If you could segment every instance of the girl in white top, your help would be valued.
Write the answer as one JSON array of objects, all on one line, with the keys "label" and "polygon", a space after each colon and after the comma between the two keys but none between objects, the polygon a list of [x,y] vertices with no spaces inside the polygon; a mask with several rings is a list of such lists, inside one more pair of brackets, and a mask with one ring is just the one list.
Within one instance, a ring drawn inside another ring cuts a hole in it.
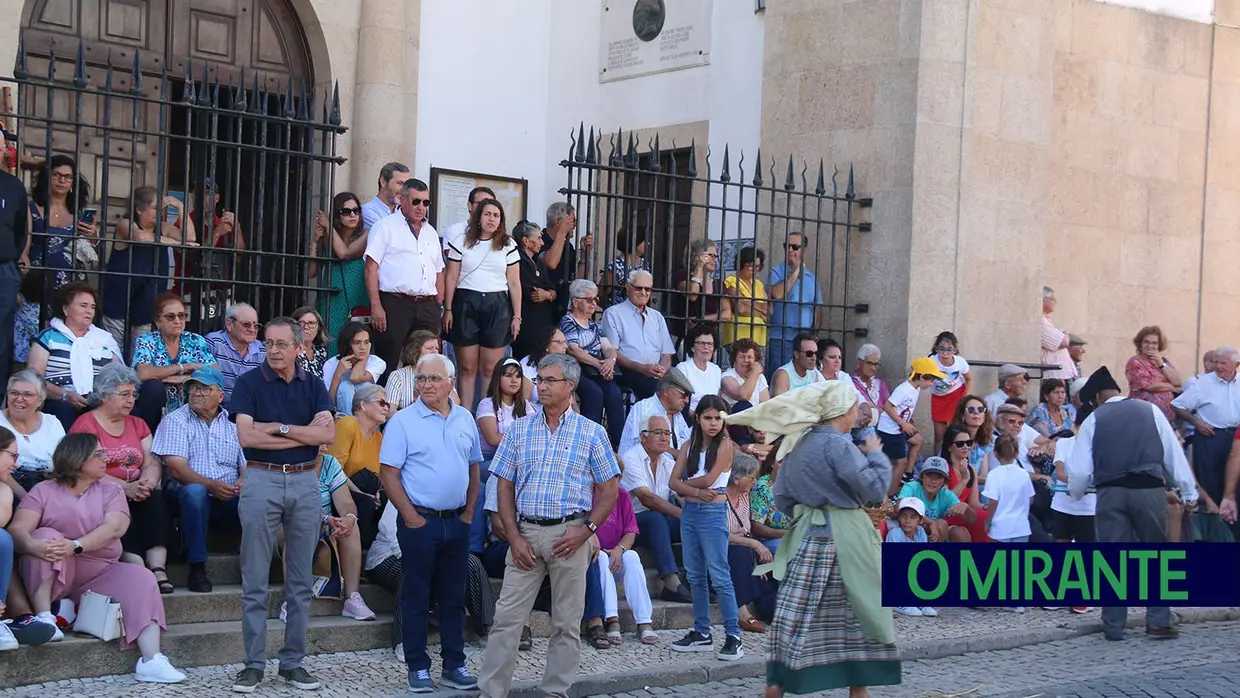
[{"label": "girl in white top", "polygon": [[706,395],[719,395],[721,390],[722,372],[720,367],[711,360],[715,354],[716,342],[714,332],[709,326],[700,325],[691,329],[685,339],[691,350],[691,358],[680,363],[677,367],[694,388],[690,401],[690,411],[695,412],[700,399]]},{"label": "girl in white top", "polygon": [[386,369],[386,361],[371,353],[371,339],[367,326],[357,322],[349,322],[341,331],[338,341],[338,355],[327,360],[323,368],[324,381],[327,385],[329,394],[335,401],[337,415],[352,415],[352,395],[360,385],[377,382]]},{"label": "girl in white top", "polygon": [[971,394],[973,380],[967,360],[958,355],[958,340],[952,332],[944,331],[936,337],[931,354],[939,370],[945,374],[945,378],[935,380],[931,388],[931,414],[935,432],[934,452],[939,452],[943,436],[948,424],[952,422],[959,401],[966,395]]},{"label": "girl in white top", "polygon": [[449,241],[445,279],[445,307],[443,325],[453,345],[458,366],[458,388],[465,408],[472,411],[476,379],[488,385],[495,367],[507,348],[520,332],[522,295],[520,279],[518,248],[508,233],[502,205],[496,199],[490,198],[479,203],[472,213],[463,239]]},{"label": "girl in white top", "polygon": [[720,395],[731,409],[739,402],[747,402],[753,406],[770,399],[769,385],[763,373],[761,349],[751,339],[741,339],[732,345],[731,352],[732,367],[722,374]]},{"label": "girl in white top", "polygon": [[523,371],[517,360],[511,358],[501,359],[501,365],[493,372],[487,395],[479,402],[476,412],[476,419],[482,440],[481,450],[484,458],[488,461],[493,457],[503,437],[516,419],[532,414],[534,410],[533,405],[522,396]]}]

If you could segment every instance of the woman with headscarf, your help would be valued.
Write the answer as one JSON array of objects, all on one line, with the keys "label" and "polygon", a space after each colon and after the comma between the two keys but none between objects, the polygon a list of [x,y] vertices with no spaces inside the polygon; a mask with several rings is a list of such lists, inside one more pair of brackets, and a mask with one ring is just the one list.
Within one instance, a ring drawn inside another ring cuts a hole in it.
[{"label": "woman with headscarf", "polygon": [[779,547],[771,570],[780,582],[774,619],[768,629],[767,698],[775,698],[787,692],[804,694],[849,686],[850,698],[868,697],[867,685],[892,685],[901,683],[901,670],[891,611],[882,606],[880,576],[880,541],[863,504],[884,499],[891,476],[891,465],[874,436],[857,448],[849,436],[858,414],[857,393],[851,384],[841,381],[825,381],[780,396],[743,412],[726,416],[728,423],[745,424],[766,433],[768,439],[784,436],[776,457],[784,459],[775,486],[775,502],[781,511],[792,512],[792,525]]}]

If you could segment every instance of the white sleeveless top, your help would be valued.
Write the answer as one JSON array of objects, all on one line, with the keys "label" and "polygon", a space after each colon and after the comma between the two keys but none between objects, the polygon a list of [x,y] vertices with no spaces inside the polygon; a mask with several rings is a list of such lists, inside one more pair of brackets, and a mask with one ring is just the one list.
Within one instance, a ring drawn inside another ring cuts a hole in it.
[{"label": "white sleeveless top", "polygon": [[[714,489],[724,488],[728,485],[730,477],[730,469],[722,472],[709,488]],[[707,475],[706,462],[706,453],[699,454],[699,463],[697,471],[690,479]]]}]

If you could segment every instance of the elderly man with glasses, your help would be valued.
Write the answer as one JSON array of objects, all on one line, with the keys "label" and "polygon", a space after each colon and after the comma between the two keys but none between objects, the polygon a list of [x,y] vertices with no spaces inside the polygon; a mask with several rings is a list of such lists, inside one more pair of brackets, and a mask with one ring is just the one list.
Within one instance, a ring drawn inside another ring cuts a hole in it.
[{"label": "elderly man with glasses", "polygon": [[621,486],[630,494],[639,529],[635,543],[653,551],[659,575],[663,582],[660,598],[666,602],[692,603],[687,585],[680,584],[679,570],[672,547],[672,543],[680,543],[680,527],[681,507],[674,502],[670,487],[671,474],[675,464],[675,451],[671,446],[671,426],[667,416],[649,413],[642,421],[639,445],[620,454],[622,466]]},{"label": "elderly man with glasses", "polygon": [[668,372],[675,349],[666,321],[660,312],[649,306],[653,290],[653,277],[648,271],[637,269],[630,273],[627,283],[627,301],[611,306],[603,314],[603,332],[609,342],[617,348],[620,373],[616,379],[617,384],[632,391],[637,399],[647,399],[655,393],[658,381]]},{"label": "elderly man with glasses", "polygon": [[185,538],[190,568],[187,587],[193,592],[208,593],[213,587],[206,571],[206,539],[208,530],[239,529],[238,508],[241,474],[245,466],[245,457],[238,439],[237,428],[221,405],[223,398],[223,375],[215,366],[206,366],[194,371],[186,383],[188,403],[167,414],[160,423],[154,437],[151,452],[163,459],[170,479],[167,489],[179,502],[182,533]]},{"label": "elderly man with glasses", "polygon": [[263,364],[266,359],[264,344],[258,340],[260,325],[256,311],[250,304],[238,302],[232,305],[225,311],[225,329],[209,333],[205,338],[223,376],[223,406],[227,409],[233,388],[240,376]]}]

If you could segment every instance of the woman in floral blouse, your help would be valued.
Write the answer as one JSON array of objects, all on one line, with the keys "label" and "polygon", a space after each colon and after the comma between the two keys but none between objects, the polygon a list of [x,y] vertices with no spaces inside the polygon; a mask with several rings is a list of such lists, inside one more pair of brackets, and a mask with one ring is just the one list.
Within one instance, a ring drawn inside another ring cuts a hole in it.
[{"label": "woman in floral blouse", "polygon": [[1042,379],[1040,390],[1040,402],[1031,412],[1025,423],[1044,436],[1050,436],[1064,430],[1070,430],[1076,419],[1076,408],[1068,401],[1066,385],[1062,379]]},{"label": "woman in floral blouse", "polygon": [[775,457],[778,451],[779,439],[770,445],[770,447],[760,467],[759,475],[749,493],[750,515],[753,536],[763,542],[773,554],[777,551],[778,546],[784,534],[790,527],[792,522],[790,517],[775,507],[773,489],[778,474],[780,463]]},{"label": "woman in floral blouse", "polygon": [[133,413],[147,424],[152,434],[156,429],[164,413],[179,408],[183,403],[183,384],[196,369],[217,363],[205,338],[185,329],[188,316],[184,303],[178,295],[164,292],[155,299],[154,330],[138,337],[134,345],[133,364],[141,384]]},{"label": "woman in floral blouse", "polygon": [[313,307],[304,306],[294,311],[292,317],[298,321],[302,329],[304,340],[298,359],[298,366],[307,373],[323,380],[323,367],[328,358],[328,345],[332,340],[328,334],[323,318]]},{"label": "woman in floral blouse", "polygon": [[1133,339],[1137,353],[1129,359],[1125,367],[1125,376],[1129,386],[1129,397],[1149,402],[1156,405],[1173,424],[1176,418],[1171,408],[1171,402],[1177,390],[1182,387],[1182,379],[1174,365],[1163,357],[1168,345],[1168,340],[1159,326],[1149,326],[1141,329]]}]

